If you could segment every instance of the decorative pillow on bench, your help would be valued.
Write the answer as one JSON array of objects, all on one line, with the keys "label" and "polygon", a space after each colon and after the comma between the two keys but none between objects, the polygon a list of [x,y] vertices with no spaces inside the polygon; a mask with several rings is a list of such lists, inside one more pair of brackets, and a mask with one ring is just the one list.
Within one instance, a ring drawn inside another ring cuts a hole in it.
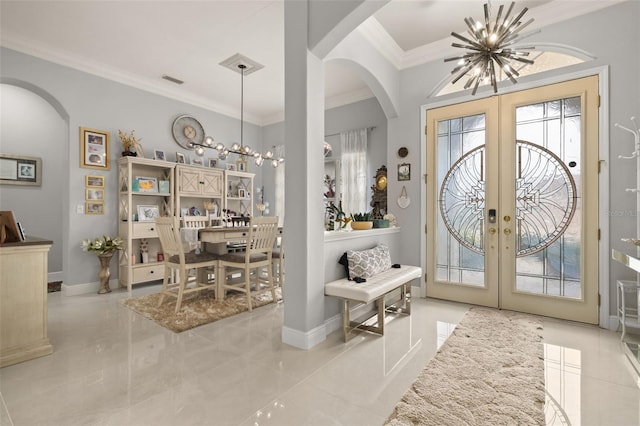
[{"label": "decorative pillow on bench", "polygon": [[348,279],[352,280],[357,277],[366,279],[391,268],[391,264],[389,248],[385,244],[381,244],[371,249],[359,251],[349,250],[343,255],[339,262],[344,265],[346,260],[345,268],[347,271]]}]

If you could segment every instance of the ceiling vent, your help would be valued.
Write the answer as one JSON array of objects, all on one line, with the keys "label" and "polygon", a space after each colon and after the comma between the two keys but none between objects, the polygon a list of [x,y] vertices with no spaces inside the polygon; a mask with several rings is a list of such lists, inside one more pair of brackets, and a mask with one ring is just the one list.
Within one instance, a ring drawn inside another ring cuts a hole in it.
[{"label": "ceiling vent", "polygon": [[239,65],[245,65],[246,67],[244,71],[245,76],[264,68],[264,65],[260,64],[241,54],[238,53],[219,63],[220,65],[229,69],[235,72],[240,73]]},{"label": "ceiling vent", "polygon": [[178,79],[167,75],[162,75],[162,79],[164,79],[173,83],[180,85],[184,83],[184,81]]}]

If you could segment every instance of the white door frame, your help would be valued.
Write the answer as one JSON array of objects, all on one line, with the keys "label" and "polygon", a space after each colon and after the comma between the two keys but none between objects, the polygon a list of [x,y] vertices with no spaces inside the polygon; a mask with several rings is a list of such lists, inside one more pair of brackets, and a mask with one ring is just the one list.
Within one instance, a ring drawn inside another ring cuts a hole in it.
[{"label": "white door frame", "polygon": [[[599,326],[603,328],[610,328],[610,311],[609,307],[610,293],[609,279],[610,259],[610,246],[609,242],[610,228],[608,211],[610,206],[609,195],[609,179],[610,175],[609,158],[609,69],[608,66],[588,67],[570,72],[562,72],[562,69],[534,75],[529,79],[523,79],[514,85],[500,88],[500,94],[529,89],[598,74],[599,80],[600,108],[598,112],[599,122],[599,156],[602,168],[599,177],[599,211],[598,216],[601,238],[598,244],[599,274],[598,292],[601,298],[599,309]],[[426,230],[426,178],[426,135],[425,131],[427,110],[491,96],[492,92],[485,91],[476,96],[472,96],[467,93],[450,95],[434,98],[420,107],[420,175],[423,180],[420,208],[420,229]],[[422,269],[426,272],[426,236],[423,232],[420,242],[420,260]],[[420,293],[421,297],[426,297],[426,282],[421,279]],[[580,68],[579,65],[571,68]]]}]

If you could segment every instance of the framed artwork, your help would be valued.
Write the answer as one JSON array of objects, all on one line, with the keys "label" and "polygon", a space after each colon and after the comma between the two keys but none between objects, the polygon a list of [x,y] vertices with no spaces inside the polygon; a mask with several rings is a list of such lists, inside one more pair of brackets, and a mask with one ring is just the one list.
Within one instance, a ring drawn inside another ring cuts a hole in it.
[{"label": "framed artwork", "polygon": [[214,158],[209,158],[208,161],[208,165],[210,168],[214,168],[217,167],[218,159]]},{"label": "framed artwork", "polygon": [[100,214],[100,215],[104,214],[104,204],[101,202],[86,202],[85,205],[85,213],[88,214]]},{"label": "framed artwork", "polygon": [[203,166],[203,159],[199,157],[196,157],[191,159],[191,165]]},{"label": "framed artwork", "polygon": [[164,151],[162,150],[155,149],[154,152],[154,158],[155,160],[166,161],[166,156]]},{"label": "framed artwork", "polygon": [[136,191],[136,182],[137,184],[137,192],[158,192],[158,187],[157,178],[151,177],[136,177],[134,181],[134,191]]},{"label": "framed artwork", "polygon": [[236,171],[236,164],[232,164],[228,163],[226,165],[226,170],[232,171]]},{"label": "framed artwork", "polygon": [[238,197],[241,198],[246,198],[246,189],[242,188],[239,188],[238,191]]},{"label": "framed artwork", "polygon": [[40,158],[15,155],[0,154],[0,184],[17,185],[24,185],[41,186],[42,162]]},{"label": "framed artwork", "polygon": [[137,207],[138,221],[153,221],[160,217],[159,205],[138,205]]},{"label": "framed artwork", "polygon": [[237,171],[244,172],[246,172],[248,169],[248,163],[245,161],[241,160],[237,160],[236,163],[236,165]]},{"label": "framed artwork", "polygon": [[106,170],[110,170],[109,144],[110,138],[110,133],[105,131],[90,128],[80,127],[80,167],[84,168]]},{"label": "framed artwork", "polygon": [[176,163],[182,164],[186,164],[185,156],[183,153],[177,152],[176,153]]},{"label": "framed artwork", "polygon": [[411,177],[410,167],[411,167],[409,163],[400,163],[402,164],[398,164],[398,181],[409,181]]},{"label": "framed artwork", "polygon": [[95,201],[104,201],[104,189],[86,189],[86,200]]},{"label": "framed artwork", "polygon": [[104,176],[103,176],[86,175],[85,179],[85,183],[86,187],[91,188],[104,188],[105,184]]}]

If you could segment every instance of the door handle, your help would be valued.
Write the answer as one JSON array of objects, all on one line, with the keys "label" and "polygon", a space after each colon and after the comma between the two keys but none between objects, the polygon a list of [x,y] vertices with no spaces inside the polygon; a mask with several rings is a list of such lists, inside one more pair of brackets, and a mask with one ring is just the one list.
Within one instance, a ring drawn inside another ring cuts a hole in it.
[{"label": "door handle", "polygon": [[506,235],[510,235],[511,233],[511,229],[509,228],[505,228],[504,230],[504,234]]},{"label": "door handle", "polygon": [[511,219],[512,218],[508,215],[505,215],[503,219],[504,219],[505,222],[509,222]]},{"label": "door handle", "polygon": [[489,228],[489,233],[492,234],[496,234],[497,231],[496,228]]}]

